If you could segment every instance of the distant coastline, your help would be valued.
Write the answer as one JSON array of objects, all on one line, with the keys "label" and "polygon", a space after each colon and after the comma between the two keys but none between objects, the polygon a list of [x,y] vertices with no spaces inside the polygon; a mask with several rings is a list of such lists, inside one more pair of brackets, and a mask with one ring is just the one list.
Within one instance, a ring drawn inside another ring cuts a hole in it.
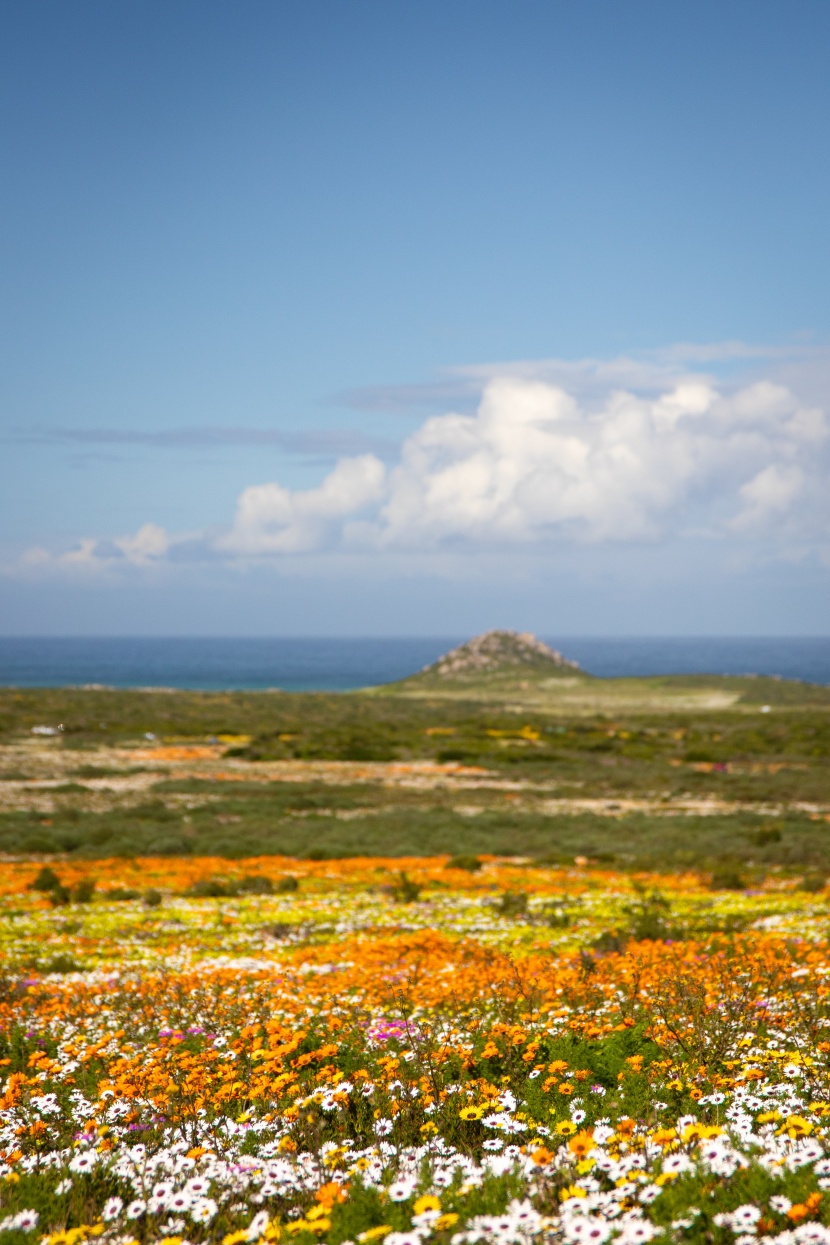
[{"label": "distant coastline", "polygon": [[[460,635],[431,637],[347,638],[133,637],[0,637],[0,686],[32,687],[101,685],[123,688],[238,690],[343,691],[394,681],[416,672],[468,637]],[[584,670],[603,678],[672,674],[765,675],[830,685],[830,637],[675,637],[583,638],[543,633],[542,638]]]}]

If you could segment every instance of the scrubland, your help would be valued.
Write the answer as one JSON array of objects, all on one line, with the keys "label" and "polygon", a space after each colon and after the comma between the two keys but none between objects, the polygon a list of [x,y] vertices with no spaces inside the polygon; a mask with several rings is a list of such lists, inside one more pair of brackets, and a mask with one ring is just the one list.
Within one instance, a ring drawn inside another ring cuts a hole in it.
[{"label": "scrubland", "polygon": [[715,1245],[830,1241],[830,933],[827,758],[830,727],[821,695],[743,698],[746,688],[725,708],[577,711],[471,698],[227,696],[92,691],[4,692],[0,698],[0,1097],[0,1234],[11,1243],[280,1241],[460,1245],[572,1241],[697,1241]]}]

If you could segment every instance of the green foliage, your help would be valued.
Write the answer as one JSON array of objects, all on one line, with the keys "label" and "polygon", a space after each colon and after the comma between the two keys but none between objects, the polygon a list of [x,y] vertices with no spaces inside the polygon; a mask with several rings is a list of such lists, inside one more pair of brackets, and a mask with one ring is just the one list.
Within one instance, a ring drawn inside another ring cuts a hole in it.
[{"label": "green foliage", "polygon": [[61,952],[54,955],[38,966],[43,973],[64,974],[80,971],[82,966],[69,954],[65,952]]},{"label": "green foliage", "polygon": [[763,847],[773,844],[781,843],[782,837],[782,830],[780,825],[772,824],[774,825],[765,825],[755,832],[750,834],[750,838],[753,843],[758,846]]},{"label": "green foliage", "polygon": [[65,906],[71,901],[71,893],[69,889],[62,884],[58,884],[48,892],[48,898],[53,907]]},{"label": "green foliage", "polygon": [[577,917],[578,911],[578,901],[570,900],[554,901],[544,909],[542,916],[545,923],[553,929],[567,929],[572,927]]},{"label": "green foliage", "polygon": [[632,903],[623,907],[623,911],[628,920],[626,931],[629,937],[637,941],[646,940],[658,941],[668,939],[676,934],[675,928],[670,921],[671,905],[668,899],[658,891],[646,892],[642,887],[636,887],[638,898]]},{"label": "green foliage", "polygon": [[193,883],[185,892],[188,897],[195,898],[218,898],[227,897],[232,893],[229,889],[229,884],[219,879],[214,878],[210,879],[200,879]]},{"label": "green foliage", "polygon": [[236,889],[236,893],[241,894],[268,895],[273,894],[275,890],[274,884],[270,878],[263,876],[247,875],[238,880]]},{"label": "green foliage", "polygon": [[29,885],[30,889],[45,893],[50,892],[61,885],[58,875],[48,866],[43,866],[33,880]]},{"label": "green foliage", "polygon": [[413,903],[419,900],[422,889],[422,885],[415,882],[409,878],[406,872],[401,871],[397,875],[396,881],[386,889],[393,899],[399,903]]},{"label": "green foliage", "polygon": [[[99,857],[146,855],[215,855],[233,859],[269,853],[321,860],[354,855],[451,854],[453,867],[472,868],[484,853],[526,855],[558,865],[582,855],[620,867],[722,871],[728,866],[749,883],[777,867],[795,876],[830,872],[830,844],[823,824],[793,806],[830,803],[830,714],[830,691],[768,681],[727,680],[743,697],[733,709],[673,710],[659,696],[711,687],[711,679],[650,680],[656,699],[650,708],[609,712],[547,703],[369,694],[143,693],[64,689],[0,690],[0,739],[52,718],[67,725],[55,749],[79,749],[72,783],[53,790],[54,808],[49,814],[21,811],[0,813],[0,852]],[[95,765],[97,743],[146,746],[144,732],[155,733],[160,743],[200,742],[224,734],[250,735],[252,742],[233,748],[240,759],[287,760],[293,758],[462,762],[525,785],[511,801],[484,780],[464,798],[479,811],[474,818],[456,809],[452,790],[385,785],[380,782],[235,783],[219,786],[208,777],[170,780],[164,775],[131,806],[120,798],[108,811],[94,812],[82,778],[141,771],[142,765]],[[661,816],[660,801],[714,798],[739,807],[737,813]],[[551,795],[556,799],[598,799],[615,815],[554,815],[544,806]],[[594,697],[631,691],[628,681],[585,681]],[[613,808],[624,796],[650,801],[652,810],[624,813]],[[776,710],[762,716],[745,699],[750,689]],[[756,811],[766,804],[782,808],[774,821]]]},{"label": "green foliage", "polygon": [[84,904],[92,902],[96,887],[96,883],[94,879],[86,877],[80,880],[73,886],[70,893],[72,902]]},{"label": "green foliage", "polygon": [[235,879],[224,879],[214,878],[197,880],[185,893],[191,898],[215,898],[232,897],[240,895],[268,895],[289,892],[297,889],[297,879],[292,877],[283,878],[276,884],[268,877],[252,875],[246,875]]},{"label": "green foliage", "polygon": [[481,869],[483,863],[478,856],[469,854],[460,854],[451,857],[446,864],[447,868],[461,869],[470,872],[475,872]]},{"label": "green foliage", "polygon": [[511,918],[524,917],[528,911],[528,894],[523,891],[514,891],[510,890],[502,893],[497,906],[500,914]]},{"label": "green foliage", "polygon": [[278,880],[274,885],[274,893],[281,894],[296,892],[299,887],[298,879],[292,875],[286,875]]},{"label": "green foliage", "polygon": [[[438,791],[405,790],[367,785],[356,798],[352,789],[328,785],[315,788],[313,801],[306,801],[301,785],[281,784],[277,792],[260,783],[228,795],[225,786],[216,797],[217,784],[202,782],[198,790],[211,800],[190,809],[178,835],[149,833],[145,823],[133,821],[130,808],[118,807],[107,813],[81,812],[75,821],[66,824],[59,809],[52,816],[52,825],[39,831],[38,845],[27,850],[69,854],[82,859],[118,856],[195,854],[235,858],[274,854],[316,860],[365,855],[393,856],[453,854],[480,858],[484,854],[527,856],[551,865],[572,864],[575,856],[587,856],[594,861],[612,860],[617,868],[720,870],[724,858],[749,880],[778,866],[800,877],[807,871],[830,871],[830,844],[824,823],[798,811],[781,817],[781,840],[760,846],[753,840],[761,819],[752,812],[699,816],[664,816],[658,811],[609,816],[587,813],[552,817],[529,798],[523,807],[505,807],[501,793],[484,790],[471,796],[482,810],[475,818],[456,811],[453,797]],[[0,851],[23,851],[36,818],[27,813],[0,813]],[[342,808],[351,810],[347,820],[333,814]],[[236,817],[231,827],[217,818]],[[159,784],[161,796],[167,793],[167,784]]]},{"label": "green foliage", "polygon": [[717,868],[711,873],[710,887],[714,890],[730,890],[739,891],[745,889],[746,881],[735,866],[726,864]]}]

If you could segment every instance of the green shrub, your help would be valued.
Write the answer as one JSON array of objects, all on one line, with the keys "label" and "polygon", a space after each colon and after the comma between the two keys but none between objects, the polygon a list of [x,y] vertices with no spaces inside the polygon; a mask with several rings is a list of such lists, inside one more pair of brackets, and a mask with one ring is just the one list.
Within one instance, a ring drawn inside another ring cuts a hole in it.
[{"label": "green shrub", "polygon": [[71,890],[71,901],[78,903],[88,903],[92,902],[96,886],[95,880],[91,878],[84,878],[79,880]]},{"label": "green shrub", "polygon": [[782,838],[781,828],[776,825],[763,826],[751,836],[751,841],[758,846],[766,846],[772,844],[779,843]]},{"label": "green shrub", "polygon": [[186,896],[194,898],[217,898],[228,897],[230,892],[227,884],[216,878],[210,879],[200,879],[193,883],[185,892]]},{"label": "green shrub", "polygon": [[478,856],[466,854],[459,854],[451,857],[446,863],[445,867],[465,870],[469,872],[476,872],[482,868],[482,862]]},{"label": "green shrub", "polygon": [[528,910],[528,896],[526,892],[520,891],[506,891],[501,896],[498,903],[498,910],[501,915],[513,918],[525,915]]},{"label": "green shrub", "polygon": [[156,888],[148,888],[144,893],[142,897],[144,905],[149,908],[154,908],[160,906],[162,902],[162,895]]},{"label": "green shrub", "polygon": [[48,866],[43,866],[39,871],[35,878],[29,884],[29,889],[45,893],[61,886],[60,877]]},{"label": "green shrub", "polygon": [[728,890],[739,891],[745,889],[745,881],[738,871],[734,866],[721,866],[712,871],[709,886],[711,890]]},{"label": "green shrub", "polygon": [[572,927],[577,916],[573,909],[560,902],[555,902],[545,909],[543,915],[544,922],[551,928],[558,929],[566,929]]},{"label": "green shrub", "polygon": [[387,888],[388,892],[395,901],[401,903],[412,903],[418,901],[422,890],[422,886],[410,879],[405,872],[400,872],[397,876],[397,880],[395,884]]},{"label": "green shrub", "polygon": [[677,935],[669,920],[671,909],[669,901],[657,890],[647,893],[640,889],[637,901],[623,907],[623,911],[628,918],[628,927],[626,932],[630,938],[639,941],[647,940],[660,941]]},{"label": "green shrub", "polygon": [[26,855],[49,854],[59,851],[61,846],[56,837],[45,832],[25,835],[17,845],[19,851]]},{"label": "green shrub", "polygon": [[810,871],[803,876],[799,885],[800,890],[808,893],[817,894],[821,892],[825,889],[827,879],[825,873],[818,871]]},{"label": "green shrub", "polygon": [[261,876],[245,876],[237,882],[236,887],[237,893],[246,894],[250,894],[269,895],[274,893],[274,884],[270,878]]},{"label": "green shrub", "polygon": [[191,845],[182,838],[170,835],[163,835],[149,841],[146,846],[146,855],[165,856],[188,855],[191,850]]},{"label": "green shrub", "polygon": [[179,814],[166,806],[161,800],[151,800],[135,806],[129,811],[132,817],[158,823],[166,823],[179,820]]},{"label": "green shrub", "polygon": [[79,971],[81,970],[81,965],[68,953],[62,952],[54,955],[41,966],[44,973],[64,974]]},{"label": "green shrub", "polygon": [[274,892],[280,894],[291,893],[297,891],[299,886],[298,879],[292,875],[286,875],[277,880],[274,886]]}]

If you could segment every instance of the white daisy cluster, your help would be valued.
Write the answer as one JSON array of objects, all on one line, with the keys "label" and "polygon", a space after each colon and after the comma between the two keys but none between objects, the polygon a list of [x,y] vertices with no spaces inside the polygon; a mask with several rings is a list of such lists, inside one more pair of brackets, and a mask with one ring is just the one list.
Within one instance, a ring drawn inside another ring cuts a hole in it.
[{"label": "white daisy cluster", "polygon": [[16,1214],[0,1219],[0,1232],[11,1231],[16,1231],[31,1232],[37,1227],[39,1219],[38,1212],[30,1209],[24,1209]]}]

